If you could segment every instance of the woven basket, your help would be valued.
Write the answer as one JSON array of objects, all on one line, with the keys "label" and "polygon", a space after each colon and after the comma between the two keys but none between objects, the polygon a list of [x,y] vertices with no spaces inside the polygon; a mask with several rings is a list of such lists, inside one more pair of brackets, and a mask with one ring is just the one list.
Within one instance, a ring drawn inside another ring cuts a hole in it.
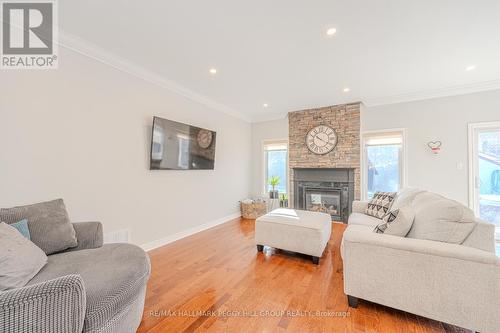
[{"label": "woven basket", "polygon": [[258,201],[260,202],[255,201],[251,203],[247,203],[241,202],[241,213],[243,218],[248,219],[255,219],[267,213],[267,204],[266,202]]}]

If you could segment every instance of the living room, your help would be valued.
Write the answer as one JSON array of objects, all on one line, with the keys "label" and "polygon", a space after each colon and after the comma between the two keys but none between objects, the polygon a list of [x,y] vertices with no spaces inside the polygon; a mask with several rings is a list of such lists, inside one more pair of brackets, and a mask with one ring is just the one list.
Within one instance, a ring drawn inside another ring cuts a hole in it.
[{"label": "living room", "polygon": [[75,2],[2,0],[0,135],[0,332],[460,332],[500,332],[500,62],[500,4],[495,1],[322,1],[318,2],[256,1]]}]

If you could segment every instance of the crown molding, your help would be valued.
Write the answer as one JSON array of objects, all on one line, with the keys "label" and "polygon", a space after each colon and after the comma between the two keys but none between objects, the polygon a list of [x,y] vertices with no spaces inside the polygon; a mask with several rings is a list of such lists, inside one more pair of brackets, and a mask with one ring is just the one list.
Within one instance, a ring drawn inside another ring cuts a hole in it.
[{"label": "crown molding", "polygon": [[257,123],[278,120],[283,120],[287,118],[289,113],[294,112],[298,112],[308,110],[319,109],[327,107],[334,107],[351,105],[356,104],[364,105],[363,101],[357,100],[353,102],[346,102],[327,105],[314,105],[302,106],[301,108],[297,108],[291,111],[282,112],[278,112],[263,114],[263,113],[253,117],[253,123]]},{"label": "crown molding", "polygon": [[[59,33],[59,46],[80,54],[114,68],[120,71],[161,87],[181,96],[212,109],[242,120],[246,122],[253,123],[284,119],[288,112],[284,112],[262,115],[256,115],[252,117],[195,92],[173,81],[168,79],[129,60],[112,53],[77,36],[60,30]],[[439,88],[380,97],[363,99],[362,103],[367,107],[409,102],[429,99],[474,93],[493,90],[500,90],[500,79]]]},{"label": "crown molding", "polygon": [[443,97],[447,97],[494,90],[500,90],[500,78],[499,80],[485,81],[468,84],[445,87],[420,91],[394,95],[378,98],[369,98],[364,100],[363,102],[367,107],[408,102],[424,100]]},{"label": "crown molding", "polygon": [[252,119],[246,115],[218,102],[214,101],[207,97],[192,91],[181,85],[158,74],[117,55],[107,51],[102,48],[87,41],[77,36],[60,30],[59,33],[59,40],[58,45],[64,48],[80,54],[138,78],[166,89],[172,92],[212,109],[251,123]]},{"label": "crown molding", "polygon": [[278,120],[282,120],[288,117],[288,112],[281,112],[279,113],[275,113],[263,115],[254,116],[252,119],[252,123],[257,123],[271,121]]},{"label": "crown molding", "polygon": [[[479,82],[469,84],[452,86],[435,89],[431,89],[427,90],[387,96],[378,98],[370,98],[357,102],[361,104],[365,107],[370,107],[402,103],[419,101],[437,98],[449,97],[496,90],[500,90],[500,78],[499,80],[495,80]],[[256,123],[277,120],[285,118],[288,113],[273,113],[275,114],[262,115],[252,118],[252,122]]]}]

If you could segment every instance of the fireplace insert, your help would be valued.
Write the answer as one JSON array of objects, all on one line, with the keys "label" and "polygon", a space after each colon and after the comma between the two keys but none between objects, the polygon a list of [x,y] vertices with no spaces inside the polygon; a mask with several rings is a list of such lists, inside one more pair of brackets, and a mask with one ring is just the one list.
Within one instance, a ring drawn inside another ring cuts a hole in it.
[{"label": "fireplace insert", "polygon": [[346,223],[350,213],[353,199],[354,199],[354,174],[352,169],[294,169],[294,206],[298,209],[328,213],[336,221],[341,221]]},{"label": "fireplace insert", "polygon": [[305,203],[303,203],[304,208],[307,210],[327,213],[331,215],[333,219],[340,220],[341,218],[341,189],[319,188],[314,188],[306,187],[304,197]]}]

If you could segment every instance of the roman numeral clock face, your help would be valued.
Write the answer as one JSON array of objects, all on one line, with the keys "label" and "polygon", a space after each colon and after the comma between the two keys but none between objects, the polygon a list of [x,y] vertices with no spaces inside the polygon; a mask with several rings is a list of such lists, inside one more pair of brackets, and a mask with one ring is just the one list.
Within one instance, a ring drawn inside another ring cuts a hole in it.
[{"label": "roman numeral clock face", "polygon": [[328,126],[324,125],[320,125],[313,128],[307,133],[306,138],[306,143],[309,150],[314,153],[319,155],[323,155],[328,153],[334,149],[337,143],[337,137],[336,133],[334,129]]}]

